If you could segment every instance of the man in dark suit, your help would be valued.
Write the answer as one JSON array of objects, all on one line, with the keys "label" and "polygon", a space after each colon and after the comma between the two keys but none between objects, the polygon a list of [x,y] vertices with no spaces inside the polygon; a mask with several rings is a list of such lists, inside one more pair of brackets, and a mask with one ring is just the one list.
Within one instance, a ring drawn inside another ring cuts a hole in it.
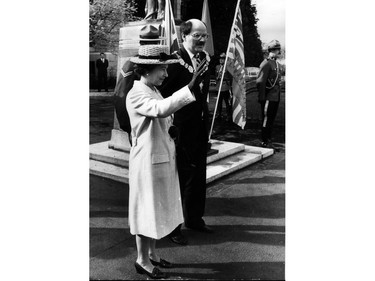
[{"label": "man in dark suit", "polygon": [[[178,111],[174,114],[174,125],[178,128],[179,134],[179,140],[177,144],[177,162],[183,208],[185,227],[202,232],[211,233],[212,229],[207,226],[202,218],[204,214],[206,195],[206,177],[208,137],[209,120],[207,98],[209,87],[209,75],[208,66],[210,59],[209,54],[203,50],[205,44],[208,37],[206,25],[198,19],[191,19],[181,24],[180,28],[183,45],[177,53],[180,63],[168,65],[168,75],[160,89],[161,93],[166,98],[182,87],[188,84],[197,68],[197,66],[205,63],[208,69],[197,78],[192,91],[195,95],[196,101],[186,106]],[[180,224],[168,237],[175,243],[183,245],[187,245],[187,239],[182,234]]]},{"label": "man in dark suit", "polygon": [[104,88],[106,92],[108,92],[107,81],[107,75],[108,61],[105,57],[104,53],[100,53],[100,58],[96,61],[96,65],[98,72],[98,92],[101,92],[101,89]]}]

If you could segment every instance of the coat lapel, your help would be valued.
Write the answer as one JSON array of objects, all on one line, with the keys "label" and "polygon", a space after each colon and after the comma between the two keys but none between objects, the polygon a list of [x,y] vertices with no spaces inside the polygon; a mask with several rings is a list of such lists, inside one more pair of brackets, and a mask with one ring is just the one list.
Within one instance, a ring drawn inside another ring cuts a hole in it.
[{"label": "coat lapel", "polygon": [[191,66],[193,66],[193,64],[190,58],[189,54],[186,50],[182,44],[180,51],[181,51],[180,54],[183,60]]}]

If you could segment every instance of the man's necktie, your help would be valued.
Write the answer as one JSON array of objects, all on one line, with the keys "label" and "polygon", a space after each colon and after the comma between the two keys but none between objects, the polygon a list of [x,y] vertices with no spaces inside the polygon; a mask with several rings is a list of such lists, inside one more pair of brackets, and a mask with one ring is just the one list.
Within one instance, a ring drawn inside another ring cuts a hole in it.
[{"label": "man's necktie", "polygon": [[195,56],[196,66],[196,70],[198,70],[198,66],[200,65],[201,61],[199,54],[198,52]]}]

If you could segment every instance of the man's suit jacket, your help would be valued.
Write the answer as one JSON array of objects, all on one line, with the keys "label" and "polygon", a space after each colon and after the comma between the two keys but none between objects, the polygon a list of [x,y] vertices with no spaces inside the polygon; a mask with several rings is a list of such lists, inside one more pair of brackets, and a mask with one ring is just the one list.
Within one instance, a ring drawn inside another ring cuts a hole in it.
[{"label": "man's suit jacket", "polygon": [[98,75],[102,75],[107,74],[108,62],[107,58],[106,60],[105,58],[103,63],[101,59],[98,59],[96,62],[96,66],[98,70]]},{"label": "man's suit jacket", "polygon": [[[194,87],[191,91],[195,94],[196,101],[188,105],[177,111],[174,115],[174,124],[178,127],[180,134],[180,144],[187,149],[190,155],[194,158],[194,154],[198,151],[205,150],[208,139],[209,119],[208,113],[207,94],[208,96],[210,77],[208,69],[202,76],[197,77]],[[181,63],[171,64],[168,67],[168,76],[160,88],[161,93],[165,98],[171,95],[176,91],[185,86],[191,81],[193,75],[183,64],[193,67],[192,62],[186,49],[182,46],[180,50],[176,53],[180,58]],[[202,52],[200,56],[202,60],[207,54],[206,53]],[[202,148],[202,143],[204,143],[204,147]]]}]

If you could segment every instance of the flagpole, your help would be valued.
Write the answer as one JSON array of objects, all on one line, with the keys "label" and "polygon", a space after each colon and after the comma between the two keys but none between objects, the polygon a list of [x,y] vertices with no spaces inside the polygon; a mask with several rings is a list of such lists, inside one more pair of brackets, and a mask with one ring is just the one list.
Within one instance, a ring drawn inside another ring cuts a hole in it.
[{"label": "flagpole", "polygon": [[237,19],[238,8],[239,10],[239,4],[241,0],[238,0],[235,11],[234,18],[231,29],[229,41],[226,53],[226,56],[222,73],[221,79],[220,81],[218,94],[215,106],[213,118],[212,122],[208,139],[209,141],[211,138],[211,136],[215,119],[217,108],[223,81],[224,75],[225,74],[228,57],[230,43],[231,37],[234,28],[236,17]]},{"label": "flagpole", "polygon": [[171,20],[171,15],[170,0],[167,0],[166,7],[165,8],[164,23],[165,27],[165,32],[164,36],[167,38],[165,40],[166,44],[164,45],[167,45],[169,49],[171,48],[171,44],[170,40],[171,36],[171,32],[170,28],[169,23]]}]

